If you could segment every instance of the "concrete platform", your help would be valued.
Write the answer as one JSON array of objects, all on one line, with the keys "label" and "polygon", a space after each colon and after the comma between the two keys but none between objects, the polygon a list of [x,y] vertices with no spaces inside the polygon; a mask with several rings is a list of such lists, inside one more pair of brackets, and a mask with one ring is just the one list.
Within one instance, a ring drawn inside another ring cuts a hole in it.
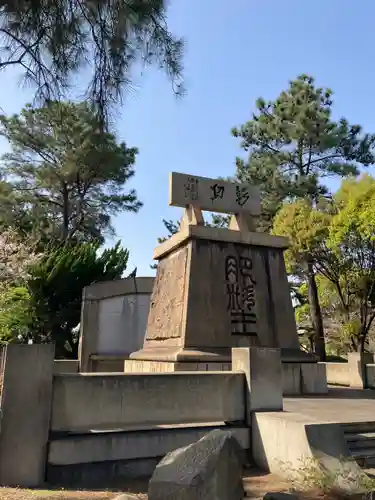
[{"label": "concrete platform", "polygon": [[318,396],[292,397],[284,398],[284,411],[298,413],[320,423],[336,423],[359,422],[370,422],[375,420],[375,390],[368,389],[362,390],[346,388],[329,387],[328,395]]}]

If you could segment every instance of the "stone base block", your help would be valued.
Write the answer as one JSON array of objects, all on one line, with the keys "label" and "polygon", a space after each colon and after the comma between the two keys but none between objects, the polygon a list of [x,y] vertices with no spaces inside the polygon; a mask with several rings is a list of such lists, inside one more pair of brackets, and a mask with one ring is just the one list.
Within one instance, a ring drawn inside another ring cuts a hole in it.
[{"label": "stone base block", "polygon": [[312,363],[310,364],[302,364],[301,367],[302,389],[303,394],[328,394],[327,378],[326,367],[325,363]]},{"label": "stone base block", "polygon": [[161,361],[135,360],[125,360],[124,365],[124,373],[161,373],[166,372],[189,371],[231,371],[231,363],[223,362],[183,362]]},{"label": "stone base block", "polygon": [[[299,396],[303,394],[324,394],[328,393],[326,370],[324,363],[282,363],[283,396]],[[232,363],[224,362],[197,362],[167,361],[133,360],[129,359],[124,361],[124,373],[161,373],[183,371],[232,371]]]},{"label": "stone base block", "polygon": [[110,373],[115,372],[113,373],[119,372],[123,372],[124,362],[129,356],[109,356],[103,355],[101,356],[95,355],[91,357],[91,372],[98,373]]},{"label": "stone base block", "polygon": [[246,392],[247,396],[246,401],[247,421],[248,425],[251,425],[252,412],[257,412],[282,411],[283,407],[282,366],[280,354],[280,349],[260,348],[234,348],[232,351],[232,367],[233,371],[237,371],[244,372],[246,376]]},{"label": "stone base block", "polygon": [[284,396],[296,396],[304,394],[308,395],[317,394],[327,394],[328,392],[326,368],[325,363],[282,363],[283,373],[283,392]]},{"label": "stone base block", "polygon": [[283,392],[283,396],[294,396],[301,395],[301,363],[282,363]]},{"label": "stone base block", "polygon": [[367,388],[366,373],[366,365],[374,363],[374,354],[370,353],[348,353],[348,361],[349,383],[351,388],[362,389]]}]

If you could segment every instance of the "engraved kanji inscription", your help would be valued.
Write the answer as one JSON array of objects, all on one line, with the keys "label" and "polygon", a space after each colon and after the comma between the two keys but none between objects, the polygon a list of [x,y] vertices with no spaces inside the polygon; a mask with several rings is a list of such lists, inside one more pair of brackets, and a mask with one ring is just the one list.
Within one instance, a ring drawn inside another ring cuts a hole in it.
[{"label": "engraved kanji inscription", "polygon": [[186,182],[184,186],[184,191],[186,200],[195,201],[199,199],[199,179],[195,177],[188,177]]},{"label": "engraved kanji inscription", "polygon": [[217,199],[223,199],[225,189],[224,185],[221,185],[216,183],[211,186],[210,187],[212,192],[211,201],[213,202]]},{"label": "engraved kanji inscription", "polygon": [[232,335],[256,336],[256,329],[257,319],[255,309],[255,287],[256,283],[253,274],[253,264],[251,259],[247,257],[230,256],[225,259],[225,277],[227,292],[227,310],[230,315],[232,330]]},{"label": "engraved kanji inscription", "polygon": [[236,200],[237,204],[243,207],[250,198],[250,195],[247,187],[237,186],[236,187]]}]

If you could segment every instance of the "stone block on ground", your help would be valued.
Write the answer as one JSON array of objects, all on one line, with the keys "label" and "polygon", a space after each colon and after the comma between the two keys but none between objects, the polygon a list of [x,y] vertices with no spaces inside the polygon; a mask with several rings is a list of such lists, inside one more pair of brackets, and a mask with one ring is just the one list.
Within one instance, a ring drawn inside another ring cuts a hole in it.
[{"label": "stone block on ground", "polygon": [[242,479],[244,456],[244,452],[235,438],[228,431],[214,430],[195,443],[183,448],[178,449],[166,455],[157,466],[149,483],[148,500],[242,500],[244,495]]},{"label": "stone block on ground", "polygon": [[251,424],[251,416],[253,412],[274,411],[282,411],[283,405],[282,368],[280,353],[280,349],[274,348],[263,348],[253,347],[249,348],[232,348],[232,371],[244,371],[246,378],[247,388],[246,392],[247,396],[247,423]]},{"label": "stone block on ground", "polygon": [[328,392],[326,365],[325,363],[302,363],[301,366],[302,390],[302,394],[327,394]]},{"label": "stone block on ground", "polygon": [[301,363],[282,363],[282,370],[283,392],[284,396],[292,396],[301,395]]},{"label": "stone block on ground", "polygon": [[356,352],[352,353],[348,353],[348,363],[349,381],[350,387],[358,389],[363,389],[367,387],[366,372],[366,365],[374,363],[374,354],[370,353],[359,353]]}]

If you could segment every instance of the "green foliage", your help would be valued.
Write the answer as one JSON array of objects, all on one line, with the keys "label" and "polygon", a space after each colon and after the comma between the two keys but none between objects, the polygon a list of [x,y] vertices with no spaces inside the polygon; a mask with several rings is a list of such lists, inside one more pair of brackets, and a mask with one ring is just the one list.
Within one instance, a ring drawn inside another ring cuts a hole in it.
[{"label": "green foliage", "polygon": [[309,498],[313,493],[316,498],[320,497],[322,493],[331,499],[363,499],[370,498],[371,494],[375,486],[375,480],[371,478],[364,472],[356,473],[353,469],[353,457],[339,457],[335,467],[326,467],[323,460],[315,457],[306,457],[300,460],[300,464],[298,468],[293,467],[292,463],[280,461],[279,466],[291,483],[294,492],[306,492],[310,493]]},{"label": "green foliage", "polygon": [[[93,240],[102,241],[106,233],[112,233],[111,216],[123,211],[137,212],[141,205],[134,190],[124,193],[124,185],[134,174],[134,165],[137,152],[136,148],[127,148],[125,143],[118,144],[114,135],[101,131],[98,118],[88,103],[84,102],[79,104],[52,102],[47,106],[35,110],[29,105],[24,108],[19,115],[0,117],[1,134],[8,139],[12,149],[11,153],[3,155],[3,173],[8,184],[3,184],[4,197],[8,202],[6,217],[1,217],[3,225],[12,224],[27,231],[33,231],[36,237],[61,241],[74,240],[78,241]],[[0,200],[2,191],[0,185]]]},{"label": "green foliage", "polygon": [[167,236],[158,238],[158,243],[160,244],[167,240],[168,239],[173,235],[179,231],[180,227],[180,223],[179,221],[167,220],[163,219],[163,223],[167,232]]},{"label": "green foliage", "polygon": [[3,344],[12,342],[25,340],[28,336],[29,328],[30,324],[33,320],[29,305],[30,297],[28,290],[24,287],[19,287],[11,285],[2,285],[0,289],[0,345]]},{"label": "green foliage", "polygon": [[288,272],[295,274],[305,271],[304,267],[309,259],[311,259],[321,248],[325,240],[328,236],[328,226],[330,222],[331,216],[328,211],[313,209],[310,202],[305,200],[299,200],[294,203],[286,204],[279,211],[274,219],[273,230],[274,234],[287,236],[289,240],[290,245],[289,249],[284,253]]},{"label": "green foliage", "polygon": [[318,290],[315,273],[316,271],[316,262],[315,255],[324,249],[324,239],[327,235],[327,223],[329,223],[329,214],[321,210],[313,209],[311,202],[308,200],[300,200],[294,203],[287,204],[279,211],[274,220],[274,233],[289,236],[290,247],[285,254],[287,269],[292,273],[307,283],[308,287],[308,299],[312,330],[314,333],[314,341],[312,335],[310,335],[310,345],[318,356],[321,361],[324,361],[326,353],[325,349],[324,328]]},{"label": "green foliage", "polygon": [[340,189],[335,195],[335,200],[340,209],[333,222],[330,237],[331,246],[335,248],[339,243],[344,242],[348,244],[359,239],[372,251],[373,242],[375,242],[375,208],[374,204],[375,196],[375,179],[369,175],[364,175],[359,180],[352,178],[345,181],[342,185]]},{"label": "green foliage", "polygon": [[276,216],[274,223],[274,231],[289,237],[291,246],[286,255],[288,270],[301,278],[303,285],[298,290],[299,304],[296,310],[296,317],[299,324],[308,329],[309,325],[308,317],[311,313],[311,305],[306,302],[308,296],[306,287],[307,275],[304,271],[307,261],[312,264],[316,273],[316,282],[321,310],[324,318],[327,337],[338,354],[350,350],[363,351],[366,347],[375,316],[375,179],[365,174],[361,179],[351,178],[343,182],[341,187],[334,197],[332,203],[314,208],[305,200],[285,205]]},{"label": "green foliage", "polygon": [[310,306],[309,308],[308,298],[307,293],[308,295],[307,284],[302,282],[297,288],[298,294],[298,298],[296,299],[297,303],[295,307],[295,313],[297,325],[305,325],[309,320]]},{"label": "green foliage", "polygon": [[327,188],[320,182],[324,177],[358,175],[358,163],[366,166],[375,163],[372,147],[375,143],[375,136],[362,133],[360,125],[350,125],[344,118],[338,122],[332,121],[332,92],[328,89],[316,87],[313,77],[302,75],[290,83],[289,88],[281,93],[275,101],[267,102],[262,98],[257,101],[257,109],[250,121],[238,128],[234,128],[232,132],[234,136],[241,139],[241,147],[250,154],[247,162],[238,157],[236,161],[237,167],[236,178],[241,182],[249,182],[259,185],[262,193],[262,225],[267,231],[272,225],[272,220],[285,199],[306,198],[313,201],[327,194]]},{"label": "green foliage", "polygon": [[[341,300],[337,290],[336,285],[322,274],[317,274],[316,279],[320,305],[323,317],[326,343],[326,350],[328,355],[339,356],[345,354],[352,349],[352,345],[351,338],[354,333],[351,329],[351,322],[342,306]],[[305,333],[300,339],[305,346],[311,346],[313,343],[313,330],[311,327],[311,315],[310,306],[308,302],[308,291],[306,283],[302,283],[298,288],[299,298],[295,308],[296,321],[300,331]]]},{"label": "green foliage", "polygon": [[99,0],[60,0],[56,3],[45,0],[34,2],[20,0],[16,1],[2,1],[1,6],[2,23],[0,30],[2,37],[2,45],[0,69],[16,65],[24,71],[25,80],[32,83],[36,88],[36,97],[44,103],[49,100],[58,99],[66,93],[73,81],[83,70],[88,68],[87,62],[90,61],[91,76],[86,93],[91,102],[97,107],[101,118],[107,121],[109,108],[121,99],[122,91],[129,86],[131,71],[140,64],[153,64],[165,70],[171,79],[177,93],[182,92],[181,84],[183,41],[174,37],[168,28],[166,16],[166,2],[162,0],[114,0],[110,2],[103,2]]},{"label": "green foliage", "polygon": [[34,320],[30,327],[32,338],[38,342],[56,342],[56,357],[77,358],[77,339],[73,330],[78,324],[80,320],[81,301],[83,288],[95,282],[118,279],[122,276],[126,268],[129,255],[128,250],[121,248],[120,243],[111,249],[104,250],[100,256],[98,252],[98,244],[86,243],[73,245],[65,245],[52,251],[44,256],[37,264],[30,266],[30,277],[27,281],[27,285],[30,295],[30,307],[34,314]]},{"label": "green foliage", "polygon": [[343,183],[335,198],[338,209],[337,213],[333,218],[329,230],[328,246],[340,264],[340,279],[335,282],[342,304],[347,316],[346,332],[351,339],[353,348],[357,350],[364,350],[367,338],[375,317],[375,179],[365,174],[360,180],[351,179]]},{"label": "green foliage", "polygon": [[226,215],[212,214],[211,224],[207,224],[212,227],[223,228],[228,228],[230,223],[231,215]]}]

